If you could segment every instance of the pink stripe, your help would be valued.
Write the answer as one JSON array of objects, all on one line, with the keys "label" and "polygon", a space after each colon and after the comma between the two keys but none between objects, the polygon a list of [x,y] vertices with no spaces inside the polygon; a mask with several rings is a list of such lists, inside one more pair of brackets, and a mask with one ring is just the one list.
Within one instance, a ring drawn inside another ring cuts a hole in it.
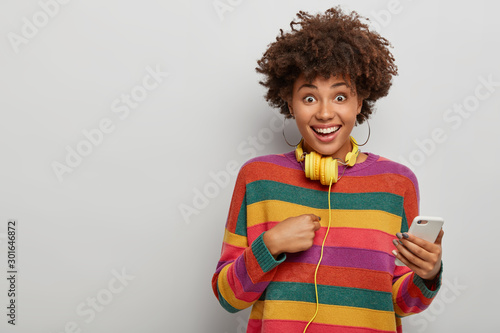
[{"label": "pink stripe", "polygon": [[261,234],[266,231],[270,229],[280,222],[274,221],[271,221],[262,223],[249,227],[247,227],[247,235],[248,239],[256,239]]},{"label": "pink stripe", "polygon": [[220,261],[231,261],[238,257],[244,252],[246,248],[242,247],[238,247],[225,242],[223,242],[222,248],[222,252],[221,256]]},{"label": "pink stripe", "polygon": [[[392,241],[396,236],[379,230],[358,228],[338,227],[331,228],[325,244],[326,246],[347,247],[372,250],[381,251],[389,253],[395,248]],[[321,245],[325,236],[328,227],[324,227],[317,231],[314,241],[315,245]]]},{"label": "pink stripe", "polygon": [[[303,332],[308,322],[285,320],[277,320],[269,319],[265,320],[249,319],[247,333],[258,333],[263,332],[267,333],[286,332]],[[309,325],[307,332],[310,333],[340,332],[345,333],[394,333],[395,331],[378,330],[370,328],[354,327],[349,326],[333,325],[314,323],[314,322]]]},{"label": "pink stripe", "polygon": [[[379,230],[371,229],[340,227],[331,227],[325,246],[352,247],[363,249],[374,250],[390,253],[394,248],[392,241],[396,236]],[[247,228],[248,238],[257,237],[262,233],[270,229],[280,222],[271,221],[273,222],[266,222]],[[314,245],[321,245],[325,236],[328,227],[323,227],[317,231],[314,241]]]}]

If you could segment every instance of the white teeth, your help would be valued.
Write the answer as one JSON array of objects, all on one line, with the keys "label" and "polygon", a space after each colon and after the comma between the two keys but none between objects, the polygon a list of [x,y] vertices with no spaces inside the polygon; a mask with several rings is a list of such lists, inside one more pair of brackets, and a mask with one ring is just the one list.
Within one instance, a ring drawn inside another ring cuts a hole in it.
[{"label": "white teeth", "polygon": [[322,134],[329,134],[334,132],[338,130],[340,128],[336,126],[337,127],[323,128],[315,128],[315,131]]}]

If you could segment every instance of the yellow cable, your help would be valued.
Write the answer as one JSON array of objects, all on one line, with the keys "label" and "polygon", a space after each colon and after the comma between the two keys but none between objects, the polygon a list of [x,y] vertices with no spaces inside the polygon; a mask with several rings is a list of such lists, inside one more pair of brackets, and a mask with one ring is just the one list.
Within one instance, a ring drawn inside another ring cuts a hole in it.
[{"label": "yellow cable", "polygon": [[331,202],[330,197],[331,189],[333,181],[333,177],[331,177],[330,180],[329,188],[328,193],[328,197],[329,219],[328,226],[322,245],[320,258],[316,267],[314,277],[315,288],[316,300],[316,310],[314,315],[308,323],[305,328],[303,332],[304,333],[305,333],[310,324],[313,322],[317,315],[319,308],[319,300],[317,286],[317,273],[323,257],[324,246],[330,229],[331,223]]}]

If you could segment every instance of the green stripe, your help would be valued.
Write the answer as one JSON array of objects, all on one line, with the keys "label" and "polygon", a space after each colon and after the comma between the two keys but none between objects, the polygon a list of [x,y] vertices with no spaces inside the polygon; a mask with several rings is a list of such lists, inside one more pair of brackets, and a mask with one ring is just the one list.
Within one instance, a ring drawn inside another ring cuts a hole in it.
[{"label": "green stripe", "polygon": [[400,232],[402,233],[407,232],[409,228],[408,229],[408,225],[406,217],[406,213],[402,215],[402,219],[401,230]]},{"label": "green stripe", "polygon": [[[323,304],[354,307],[385,311],[394,311],[393,307],[392,296],[391,292],[386,292],[364,289],[323,285],[318,285],[319,302]],[[314,284],[289,282],[271,282],[266,289],[260,300],[273,300],[294,301],[316,303],[316,297]]]},{"label": "green stripe", "polygon": [[[251,183],[247,184],[247,205],[266,200],[277,200],[306,206],[321,209],[328,209],[328,197],[327,192],[309,189],[282,183],[266,180],[259,180]],[[333,189],[331,196],[332,209],[369,210],[375,210],[384,211],[399,216],[403,216],[403,197],[392,193],[382,192],[354,193],[338,193]]]},{"label": "green stripe", "polygon": [[246,203],[246,195],[245,193],[240,209],[237,220],[237,222],[235,230],[235,234],[247,237],[247,224]]}]

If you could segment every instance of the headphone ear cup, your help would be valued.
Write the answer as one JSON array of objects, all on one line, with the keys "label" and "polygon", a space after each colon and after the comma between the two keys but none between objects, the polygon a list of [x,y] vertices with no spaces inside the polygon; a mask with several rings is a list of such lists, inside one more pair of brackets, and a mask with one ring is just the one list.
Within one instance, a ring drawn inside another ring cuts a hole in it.
[{"label": "headphone ear cup", "polygon": [[317,180],[319,179],[320,171],[321,155],[313,151],[306,155],[305,160],[305,169],[306,177],[310,178],[312,180]]},{"label": "headphone ear cup", "polygon": [[313,170],[313,165],[312,167],[311,163],[313,159],[311,156],[311,154],[310,153],[305,155],[304,168],[305,166],[305,174],[307,178],[311,179],[311,170]]},{"label": "headphone ear cup", "polygon": [[331,178],[333,183],[336,183],[338,179],[338,162],[337,160],[332,158],[333,157],[325,157],[327,158],[322,158],[321,165],[320,176],[320,180],[321,184],[325,185],[329,185],[330,183]]},{"label": "headphone ear cup", "polygon": [[320,176],[320,172],[322,156],[321,154],[314,152],[312,152],[313,162],[313,174],[311,179],[314,180],[319,180]]}]

